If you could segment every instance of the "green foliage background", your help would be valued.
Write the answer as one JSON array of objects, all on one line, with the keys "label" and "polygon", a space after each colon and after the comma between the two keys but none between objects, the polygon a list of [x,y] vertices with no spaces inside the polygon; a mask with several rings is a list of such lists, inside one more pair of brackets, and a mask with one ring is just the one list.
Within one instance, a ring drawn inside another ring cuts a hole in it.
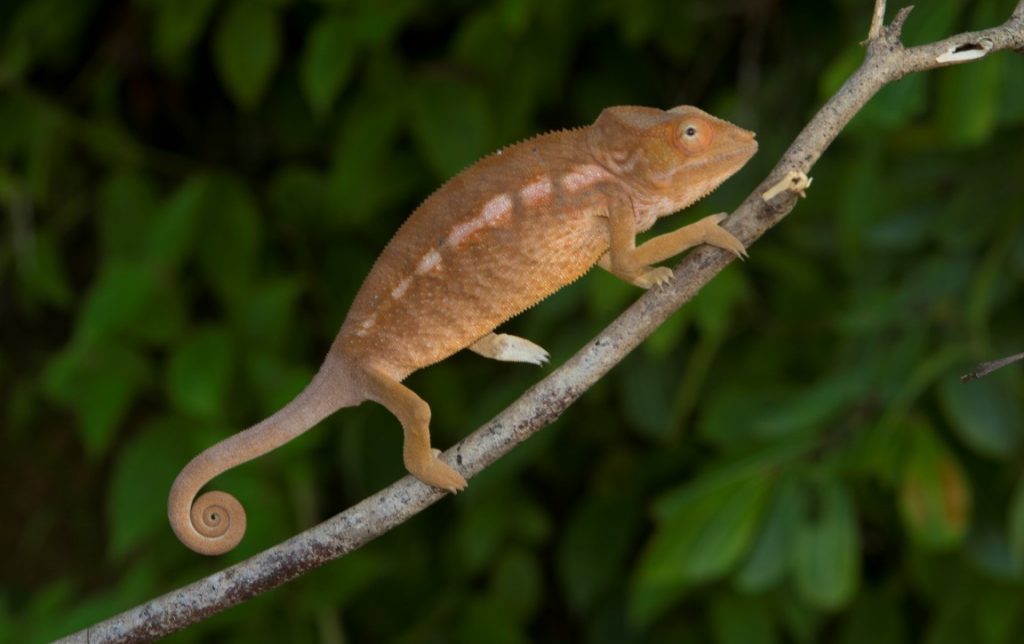
[{"label": "green foliage background", "polygon": [[[0,490],[0,640],[29,643],[63,635],[253,554],[339,511],[402,475],[398,423],[373,404],[343,411],[292,445],[217,480],[248,506],[251,530],[235,554],[209,561],[182,548],[165,524],[165,498],[174,475],[198,450],[276,410],[312,375],[375,256],[411,209],[445,178],[490,150],[540,131],[589,123],[605,105],[695,103],[760,133],[759,157],[693,213],[729,210],[757,183],[810,115],[860,61],[871,5],[868,0],[415,1],[163,0],[8,0],[0,5]],[[556,423],[442,503],[359,552],[177,635],[170,641],[899,643],[1024,642],[1024,384],[1019,366],[965,386],[956,380],[972,363],[1024,350],[1024,58],[1005,53],[971,65],[910,77],[885,90],[860,114],[816,168],[814,188],[789,219],[751,249],[751,261],[731,267]],[[550,371],[461,355],[413,376],[411,386],[433,405],[435,444],[448,447]],[[639,294],[598,271],[508,325],[550,349],[558,365]],[[905,30],[910,44],[1004,21],[1013,0],[920,1]]]}]

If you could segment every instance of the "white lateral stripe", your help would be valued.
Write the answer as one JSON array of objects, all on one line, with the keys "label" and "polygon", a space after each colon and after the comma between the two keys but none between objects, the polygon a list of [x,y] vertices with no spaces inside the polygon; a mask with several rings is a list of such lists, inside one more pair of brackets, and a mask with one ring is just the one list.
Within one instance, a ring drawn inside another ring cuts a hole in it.
[{"label": "white lateral stripe", "polygon": [[448,245],[457,246],[467,237],[485,227],[496,225],[512,211],[512,198],[507,194],[502,194],[486,202],[477,217],[465,223],[455,226],[448,238]]},{"label": "white lateral stripe", "polygon": [[409,287],[411,281],[411,277],[406,277],[392,290],[391,295],[392,298],[397,299],[401,297]]},{"label": "white lateral stripe", "polygon": [[531,206],[551,195],[552,185],[550,177],[544,176],[524,187],[520,192],[520,196],[522,200],[527,206]]},{"label": "white lateral stripe", "polygon": [[416,273],[421,274],[428,272],[439,266],[442,259],[440,253],[432,249],[420,261],[416,269]]},{"label": "white lateral stripe", "polygon": [[608,176],[606,171],[599,166],[593,165],[583,165],[581,166],[574,166],[570,172],[564,175],[561,179],[561,183],[563,187],[570,192],[576,192],[592,185],[604,179]]}]

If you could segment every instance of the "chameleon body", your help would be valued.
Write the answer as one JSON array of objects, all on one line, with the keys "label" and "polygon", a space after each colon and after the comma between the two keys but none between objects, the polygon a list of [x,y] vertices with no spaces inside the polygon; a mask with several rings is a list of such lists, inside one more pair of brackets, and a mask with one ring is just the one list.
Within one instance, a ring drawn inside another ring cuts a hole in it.
[{"label": "chameleon body", "polygon": [[624,106],[605,109],[592,126],[541,135],[493,153],[449,180],[414,211],[380,255],[361,288],[319,372],[305,390],[272,417],[205,450],[186,466],[172,487],[167,510],[173,530],[188,547],[205,554],[219,554],[235,547],[245,530],[245,514],[239,502],[224,492],[208,492],[195,500],[196,493],[220,472],[270,451],[298,435],[338,409],[370,400],[383,404],[399,419],[404,431],[403,460],[408,470],[423,482],[455,493],[465,487],[465,478],[439,459],[429,440],[430,406],[400,382],[413,372],[467,348],[494,359],[542,364],[548,353],[528,340],[492,332],[497,326],[583,275],[595,264],[640,287],[648,288],[671,280],[671,270],[653,265],[700,243],[710,243],[744,257],[744,245],[717,224],[725,215],[714,215],[636,246],[635,235],[650,228],[657,219],[696,202],[741,168],[758,149],[754,134],[687,105],[669,110]]}]

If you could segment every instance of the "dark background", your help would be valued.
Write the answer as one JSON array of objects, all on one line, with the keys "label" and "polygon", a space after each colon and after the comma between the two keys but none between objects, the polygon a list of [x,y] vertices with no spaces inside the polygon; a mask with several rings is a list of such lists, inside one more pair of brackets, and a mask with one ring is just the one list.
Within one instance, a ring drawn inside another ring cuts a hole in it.
[{"label": "dark background", "polygon": [[[377,405],[342,411],[298,441],[215,481],[249,509],[250,531],[236,553],[208,560],[181,547],[167,526],[164,503],[173,476],[199,450],[275,411],[313,375],[373,259],[410,211],[440,182],[485,153],[541,131],[590,123],[604,106],[695,104],[759,133],[761,151],[748,167],[692,212],[670,218],[659,231],[735,205],[756,185],[810,116],[860,62],[872,6],[867,0],[462,1],[6,0],[0,11],[0,640],[30,643],[63,635],[240,560],[328,517],[402,476],[399,425]],[[751,248],[751,260],[734,264],[558,421],[471,482],[467,492],[437,505],[357,553],[175,636],[171,641],[475,642],[861,642],[1006,643],[1024,640],[1024,375],[1019,365],[965,386],[956,377],[977,362],[1024,350],[1024,57],[1004,52],[979,62],[906,78],[883,92],[852,123],[814,169],[815,184],[788,220]],[[498,363],[464,353],[411,377],[410,385],[432,405],[434,444],[447,448],[551,370]],[[559,365],[640,293],[597,270],[507,326],[548,348]],[[1005,21],[1013,0],[920,1],[904,32],[909,45]]]}]

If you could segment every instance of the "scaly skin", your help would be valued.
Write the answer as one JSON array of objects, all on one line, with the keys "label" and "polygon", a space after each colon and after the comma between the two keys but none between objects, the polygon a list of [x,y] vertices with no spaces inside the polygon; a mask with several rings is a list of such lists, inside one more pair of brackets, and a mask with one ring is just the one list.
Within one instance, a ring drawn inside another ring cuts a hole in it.
[{"label": "scaly skin", "polygon": [[[596,264],[645,289],[666,282],[673,276],[668,268],[651,266],[695,245],[706,242],[745,256],[743,245],[718,225],[723,215],[715,215],[635,246],[635,235],[650,228],[656,219],[691,205],[741,168],[758,149],[753,134],[687,105],[667,111],[631,106],[606,109],[590,127],[546,134],[503,149],[453,177],[414,211],[379,257],[360,290],[319,373],[300,397],[269,419],[208,449],[185,468],[172,489],[168,512],[176,533],[189,547],[209,555],[227,551],[241,538],[245,520],[239,503],[226,494],[213,498],[220,510],[212,511],[191,502],[204,483],[224,470],[278,447],[337,409],[371,399],[385,405],[400,421],[405,432],[403,455],[406,468],[423,482],[454,492],[465,488],[465,478],[438,459],[429,441],[430,406],[400,383],[411,373],[466,348],[494,359],[543,363],[547,352],[525,339],[491,333],[497,326],[583,275]],[[204,537],[192,522],[205,518],[221,525],[199,529],[214,535]]]}]

